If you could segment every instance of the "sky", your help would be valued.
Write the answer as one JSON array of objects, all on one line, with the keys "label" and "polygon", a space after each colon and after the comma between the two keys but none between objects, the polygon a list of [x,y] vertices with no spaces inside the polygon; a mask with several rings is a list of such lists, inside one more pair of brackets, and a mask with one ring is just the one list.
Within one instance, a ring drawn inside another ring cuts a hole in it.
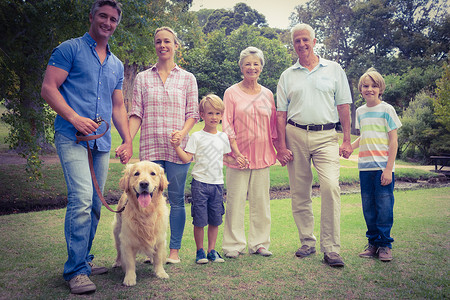
[{"label": "sky", "polygon": [[223,8],[228,9],[232,9],[236,3],[242,2],[264,15],[270,27],[283,29],[287,29],[289,25],[289,18],[295,7],[301,4],[305,4],[308,0],[193,0],[193,4],[191,8],[192,11],[197,11],[204,8],[209,9],[218,9]]}]

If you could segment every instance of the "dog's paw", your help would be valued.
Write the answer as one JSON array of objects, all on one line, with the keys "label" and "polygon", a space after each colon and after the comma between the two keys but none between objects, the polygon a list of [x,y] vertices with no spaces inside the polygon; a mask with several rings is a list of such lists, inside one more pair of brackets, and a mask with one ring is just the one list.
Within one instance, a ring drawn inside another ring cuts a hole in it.
[{"label": "dog's paw", "polygon": [[163,270],[158,272],[157,271],[156,276],[161,279],[165,279],[169,278],[169,275]]},{"label": "dog's paw", "polygon": [[112,266],[114,268],[121,267],[121,262],[120,261],[116,261]]},{"label": "dog's paw", "polygon": [[126,275],[123,281],[123,285],[126,286],[135,286],[136,284],[136,275],[134,274],[128,274],[130,275]]}]

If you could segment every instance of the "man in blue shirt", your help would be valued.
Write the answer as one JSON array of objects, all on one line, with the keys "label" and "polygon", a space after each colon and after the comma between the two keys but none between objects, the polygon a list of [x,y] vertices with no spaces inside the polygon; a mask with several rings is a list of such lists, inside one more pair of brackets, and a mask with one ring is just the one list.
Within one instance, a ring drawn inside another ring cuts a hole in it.
[{"label": "man in blue shirt", "polygon": [[[324,252],[324,263],[334,267],[343,267],[344,263],[339,254],[340,248],[340,198],[339,175],[340,167],[339,158],[342,154],[347,159],[352,152],[350,137],[350,118],[349,105],[352,101],[349,85],[344,71],[337,63],[321,58],[314,53],[314,47],[316,43],[314,30],[308,24],[298,24],[291,31],[294,48],[298,56],[298,62],[282,73],[277,88],[277,123],[279,146],[277,157],[282,164],[287,164],[292,198],[292,209],[302,246],[296,253],[297,257],[303,258],[315,253],[316,238],[313,233],[314,223],[311,194],[313,176],[311,170],[311,159],[319,176],[321,196],[321,229],[320,240],[321,252]],[[343,143],[339,148],[338,135],[335,129],[339,120],[342,125],[343,133]]]},{"label": "man in blue shirt", "polygon": [[[121,4],[113,0],[95,0],[89,15],[90,29],[84,36],[66,41],[54,49],[48,64],[42,87],[41,95],[58,114],[55,121],[55,143],[66,181],[68,192],[68,202],[65,220],[65,233],[68,255],[68,259],[64,266],[63,278],[68,281],[71,293],[78,294],[96,291],[96,286],[88,276],[107,272],[106,267],[97,267],[92,264],[93,256],[90,251],[100,217],[102,203],[93,186],[89,166],[86,143],[76,144],[76,136],[77,131],[84,135],[100,134],[105,130],[103,122],[101,127],[92,119],[100,117],[109,122],[112,119],[124,142],[116,151],[123,163],[127,163],[132,154],[132,140],[129,132],[127,115],[123,100],[122,87],[124,68],[119,59],[110,52],[108,42],[120,21],[122,13]],[[111,134],[109,130],[103,137],[90,141],[89,146],[92,150],[94,170],[102,193],[107,176],[111,143]]]}]

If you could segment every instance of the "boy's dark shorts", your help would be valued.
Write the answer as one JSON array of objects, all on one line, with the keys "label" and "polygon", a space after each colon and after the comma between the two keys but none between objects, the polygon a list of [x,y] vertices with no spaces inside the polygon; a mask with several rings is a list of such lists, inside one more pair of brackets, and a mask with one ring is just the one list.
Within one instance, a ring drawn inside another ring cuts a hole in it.
[{"label": "boy's dark shorts", "polygon": [[223,194],[223,184],[210,184],[197,181],[194,178],[191,183],[192,203],[191,210],[191,214],[193,218],[193,225],[197,227],[204,227],[208,225],[217,226],[222,225],[222,217],[224,213]]}]

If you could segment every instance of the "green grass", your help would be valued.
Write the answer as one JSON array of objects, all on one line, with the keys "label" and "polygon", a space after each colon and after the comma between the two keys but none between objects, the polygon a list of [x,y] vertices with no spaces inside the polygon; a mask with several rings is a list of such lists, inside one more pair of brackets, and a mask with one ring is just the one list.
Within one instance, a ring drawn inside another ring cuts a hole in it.
[{"label": "green grass", "polygon": [[[28,181],[24,165],[6,165],[0,164],[0,181],[2,184],[0,188],[0,211],[10,211],[10,206],[15,211],[22,211],[27,208],[34,208],[39,209],[50,207],[57,205],[61,207],[65,204],[67,193],[63,173],[60,164],[46,164],[42,166],[43,178],[37,182]],[[121,192],[118,186],[124,167],[121,163],[110,163],[108,177],[105,187],[104,193],[107,198],[111,200],[118,200]],[[396,181],[408,180],[408,181],[421,179],[426,180],[430,178],[438,176],[436,173],[412,168],[396,168]],[[287,168],[275,165],[271,167],[270,171],[271,181],[271,188],[276,189],[283,189],[289,187],[289,181]],[[341,167],[340,180],[341,184],[359,184],[359,174],[356,164],[352,167]],[[191,171],[193,166],[192,163],[188,175],[187,182],[185,190],[186,194],[190,194]],[[313,184],[318,186],[319,182],[316,170],[312,168],[313,172]]]},{"label": "green grass", "polygon": [[[395,219],[392,235],[395,239],[393,252],[394,260],[387,264],[374,259],[362,259],[357,256],[366,243],[365,230],[359,194],[342,196],[341,224],[341,253],[347,265],[342,269],[333,269],[324,265],[321,253],[305,259],[296,259],[293,254],[299,246],[298,233],[292,217],[289,199],[271,201],[272,227],[270,249],[274,255],[267,258],[255,255],[245,255],[236,260],[228,260],[223,264],[195,265],[195,245],[193,237],[189,204],[186,208],[187,212],[186,227],[180,253],[182,264],[165,266],[170,279],[162,280],[155,277],[151,266],[143,264],[144,256],[138,256],[137,271],[137,286],[129,288],[121,286],[124,274],[121,269],[111,269],[108,274],[91,277],[97,286],[97,293],[82,297],[88,299],[295,299],[303,298],[324,299],[444,299],[450,294],[449,283],[450,268],[448,262],[450,241],[448,231],[450,188],[395,192]],[[0,299],[73,299],[61,275],[66,256],[66,250],[63,231],[65,209],[24,214],[0,216]],[[96,255],[95,262],[99,265],[111,266],[115,258],[111,224],[114,214],[103,208],[102,214],[92,252]],[[315,232],[319,239],[320,198],[313,198],[313,208],[316,219]],[[223,225],[220,225],[216,249],[221,251]]]}]

